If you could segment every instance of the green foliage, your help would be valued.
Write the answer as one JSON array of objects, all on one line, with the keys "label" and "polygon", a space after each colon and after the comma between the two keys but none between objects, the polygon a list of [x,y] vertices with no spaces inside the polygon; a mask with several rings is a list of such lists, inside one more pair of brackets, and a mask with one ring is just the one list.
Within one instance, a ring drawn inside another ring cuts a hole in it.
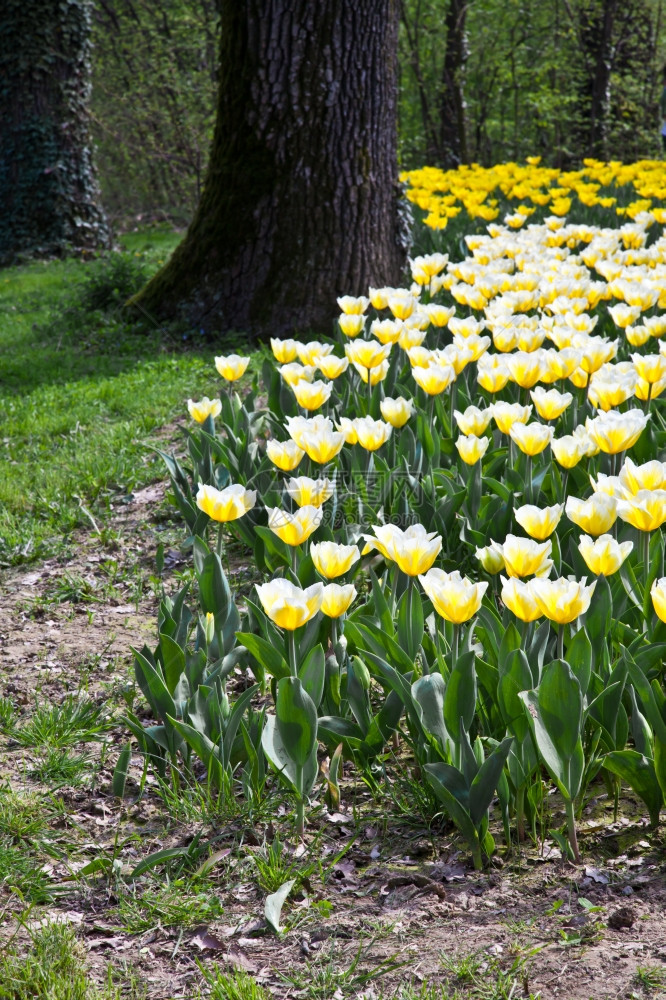
[{"label": "green foliage", "polygon": [[94,61],[93,65],[92,128],[97,150],[104,204],[112,215],[123,220],[135,216],[188,220],[198,200],[213,132],[217,78],[219,24],[215,0],[164,0],[157,5],[146,0],[112,0],[96,7],[93,19]]},{"label": "green foliage", "polygon": [[[541,154],[545,161],[565,168],[579,164],[586,155],[630,161],[659,155],[659,73],[664,30],[657,0],[633,0],[621,10],[603,0],[579,0],[563,6],[552,0],[544,3],[539,0],[477,0],[457,5],[463,19],[461,81],[464,103],[468,162],[493,163]],[[439,165],[453,166],[452,150],[446,146],[447,86],[452,85],[444,66],[448,54],[447,17],[453,0],[409,0],[404,5],[401,38],[401,147],[404,166],[421,166],[424,161]],[[594,93],[608,66],[610,71],[608,92]],[[604,16],[610,11],[608,45],[604,48]]]}]

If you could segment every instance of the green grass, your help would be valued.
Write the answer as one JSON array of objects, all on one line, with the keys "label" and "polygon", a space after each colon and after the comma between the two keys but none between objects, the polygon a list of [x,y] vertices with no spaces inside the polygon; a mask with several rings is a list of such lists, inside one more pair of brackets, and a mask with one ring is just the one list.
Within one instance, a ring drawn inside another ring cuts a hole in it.
[{"label": "green grass", "polygon": [[15,745],[27,748],[54,749],[76,746],[83,743],[100,739],[103,733],[109,729],[111,724],[105,708],[86,698],[80,699],[68,695],[60,705],[53,705],[49,703],[38,704],[27,720],[20,725],[13,725],[7,734]]},{"label": "green grass", "polygon": [[58,923],[51,923],[34,933],[28,953],[22,953],[15,945],[0,957],[0,1000],[122,1000],[138,1000],[146,995],[132,976],[119,987],[114,984],[115,977],[111,969],[104,987],[97,987],[91,980],[85,961],[84,952],[71,928]]},{"label": "green grass", "polygon": [[75,528],[91,524],[87,509],[101,528],[111,507],[130,492],[163,476],[162,465],[150,451],[157,442],[155,432],[175,417],[186,412],[186,400],[219,391],[220,383],[212,362],[217,347],[187,328],[156,329],[147,321],[130,323],[119,308],[126,294],[159,266],[179,240],[178,234],[157,230],[126,237],[129,253],[90,263],[75,260],[42,261],[0,271],[0,567],[61,553]]},{"label": "green grass", "polygon": [[200,924],[206,924],[220,917],[223,913],[222,906],[214,891],[209,888],[204,891],[196,891],[188,887],[181,879],[170,884],[146,889],[142,891],[133,888],[120,895],[116,915],[119,922],[128,933],[135,934],[144,933],[158,926],[191,927]]}]

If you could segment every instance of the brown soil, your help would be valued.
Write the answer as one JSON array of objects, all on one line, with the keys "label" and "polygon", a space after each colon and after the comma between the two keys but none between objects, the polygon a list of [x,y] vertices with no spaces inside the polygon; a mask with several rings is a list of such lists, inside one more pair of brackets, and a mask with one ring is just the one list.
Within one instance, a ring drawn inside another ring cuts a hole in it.
[{"label": "brown soil", "polygon": [[[201,978],[196,962],[246,969],[277,998],[393,997],[404,984],[441,983],[446,997],[555,997],[575,1000],[666,996],[666,987],[637,979],[637,970],[656,967],[666,975],[666,889],[663,833],[648,831],[638,804],[629,793],[623,797],[621,818],[613,824],[612,806],[602,793],[587,806],[582,825],[583,868],[567,863],[552,842],[526,848],[518,858],[498,854],[489,870],[479,875],[451,830],[429,830],[385,801],[374,801],[345,770],[341,811],[329,815],[321,802],[315,809],[306,842],[294,854],[307,864],[310,844],[325,866],[344,848],[348,849],[324,879],[314,870],[289,897],[282,913],[286,931],[280,938],[264,922],[265,891],[258,886],[250,856],[276,833],[293,849],[285,807],[277,802],[250,827],[246,820],[221,817],[203,830],[221,852],[205,891],[218,897],[223,914],[201,926],[167,927],[159,920],[141,933],[130,933],[118,913],[119,892],[131,892],[130,870],[154,850],[189,844],[201,825],[172,818],[150,784],[140,802],[131,797],[141,773],[141,758],[134,756],[129,798],[121,805],[110,792],[112,769],[128,734],[117,721],[105,745],[88,744],[85,751],[99,766],[93,785],[56,791],[64,806],[51,824],[53,837],[67,844],[67,859],[48,859],[49,878],[62,890],[55,904],[31,909],[29,924],[56,918],[71,923],[86,950],[92,974],[102,982],[109,962],[123,975],[131,969],[143,982],[150,1000],[196,997]],[[56,560],[5,573],[0,602],[0,694],[11,698],[19,712],[30,712],[35,699],[56,703],[83,688],[118,718],[123,709],[122,690],[131,679],[131,646],[154,642],[157,597],[149,591],[164,488],[146,488],[112,514],[115,547],[103,549],[97,536],[80,534],[75,556],[64,565]],[[28,776],[32,751],[14,749],[4,737],[0,742],[0,772],[13,789],[45,794],[50,792]],[[3,937],[13,932],[21,901],[0,890]],[[88,862],[104,856],[117,858],[117,873],[75,878],[76,872]],[[76,581],[88,581],[88,600],[63,600],[63,573]],[[165,884],[162,868],[137,880],[137,891]],[[179,553],[175,541],[166,561],[173,569]],[[563,821],[554,805],[554,824]]]}]

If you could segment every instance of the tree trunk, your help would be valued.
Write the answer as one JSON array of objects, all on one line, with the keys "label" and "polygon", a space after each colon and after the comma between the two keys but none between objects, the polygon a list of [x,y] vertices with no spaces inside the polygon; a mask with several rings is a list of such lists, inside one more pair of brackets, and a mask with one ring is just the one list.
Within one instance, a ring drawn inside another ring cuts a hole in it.
[{"label": "tree trunk", "polygon": [[468,0],[449,0],[446,17],[447,32],[443,71],[441,111],[441,145],[444,162],[450,165],[457,165],[468,162],[467,138],[464,90],[464,73],[468,52],[466,29],[466,17]]},{"label": "tree trunk", "polygon": [[592,155],[608,159],[608,146],[607,142],[611,96],[612,42],[616,0],[604,0],[601,21],[594,75],[592,82],[589,147]]},{"label": "tree trunk", "polygon": [[91,0],[2,0],[0,15],[0,263],[9,263],[20,253],[49,255],[110,245],[106,219],[98,203],[98,191],[93,169],[87,107],[90,91],[90,54]]},{"label": "tree trunk", "polygon": [[301,330],[330,330],[337,295],[363,293],[370,286],[397,282],[405,259],[397,213],[397,0],[221,0],[220,84],[217,119],[209,166],[197,212],[184,239],[168,263],[132,301],[159,319],[180,316],[201,329],[251,331],[262,335]]}]

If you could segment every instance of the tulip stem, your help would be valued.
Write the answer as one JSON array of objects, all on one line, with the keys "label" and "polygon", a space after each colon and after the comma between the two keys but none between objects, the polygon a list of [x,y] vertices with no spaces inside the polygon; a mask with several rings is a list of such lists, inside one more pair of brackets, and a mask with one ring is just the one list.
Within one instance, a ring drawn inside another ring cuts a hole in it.
[{"label": "tulip stem", "polygon": [[565,624],[558,624],[557,641],[557,659],[564,659],[564,640]]},{"label": "tulip stem", "polygon": [[564,469],[562,475],[562,503],[566,504],[567,494],[567,490],[569,473],[569,469]]},{"label": "tulip stem", "polygon": [[291,555],[291,568],[293,572],[297,575],[298,560],[298,555],[297,551],[299,547],[292,544],[290,553]]},{"label": "tulip stem", "polygon": [[396,563],[394,566],[394,575],[391,590],[391,600],[390,605],[392,618],[395,616],[397,592],[399,576],[400,571]]},{"label": "tulip stem", "polygon": [[368,406],[368,415],[371,415],[373,388],[371,380],[371,370],[369,367],[367,370],[367,384]]},{"label": "tulip stem", "polygon": [[649,557],[650,531],[641,531],[641,548],[643,572],[646,588],[648,583]]},{"label": "tulip stem", "polygon": [[580,865],[580,857],[577,838],[573,800],[567,799],[565,802],[568,829],[569,841],[573,852],[575,863]]},{"label": "tulip stem", "polygon": [[451,648],[452,670],[454,669],[457,662],[459,649],[459,634],[460,626],[453,622],[452,629],[452,639]]},{"label": "tulip stem", "polygon": [[289,662],[290,669],[292,677],[297,677],[298,674],[296,656],[296,649],[295,634],[293,628],[288,631],[288,640]]},{"label": "tulip stem", "polygon": [[527,497],[528,503],[532,504],[533,500],[532,475],[532,456],[528,454],[526,456],[526,477]]},{"label": "tulip stem", "polygon": [[223,522],[219,522],[218,525],[217,539],[216,550],[218,556],[221,557],[223,549]]}]

